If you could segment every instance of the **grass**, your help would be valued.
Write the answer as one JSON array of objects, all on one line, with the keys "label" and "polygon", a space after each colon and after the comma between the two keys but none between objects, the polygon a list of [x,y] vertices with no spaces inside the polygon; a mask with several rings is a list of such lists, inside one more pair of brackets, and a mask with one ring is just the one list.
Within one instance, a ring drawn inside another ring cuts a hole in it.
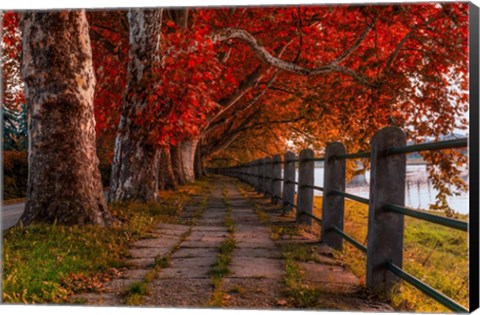
[{"label": "grass", "polygon": [[293,225],[294,224],[290,225],[281,226],[277,225],[271,225],[271,229],[272,231],[271,236],[272,240],[277,240],[281,238],[286,238],[291,239],[294,235],[299,235],[300,231],[301,230],[299,226],[295,224]]},{"label": "grass", "polygon": [[261,222],[266,222],[268,220],[268,216],[264,210],[259,205],[255,203],[254,205],[254,209],[256,214]]},{"label": "grass", "polygon": [[241,294],[245,293],[247,289],[241,286],[234,286],[229,289],[228,293],[233,294]]},{"label": "grass", "polygon": [[320,257],[318,253],[318,247],[314,245],[305,245],[289,243],[282,245],[284,258],[290,258],[296,261],[305,262],[311,262],[322,263],[324,262]]},{"label": "grass", "polygon": [[143,297],[149,293],[148,286],[148,282],[144,281],[140,281],[132,283],[125,292],[125,300],[127,305],[141,305],[143,301]]},{"label": "grass", "polygon": [[160,267],[161,268],[166,268],[170,266],[169,258],[164,256],[165,257],[160,257],[155,259],[155,265]]},{"label": "grass", "polygon": [[291,305],[296,308],[321,308],[320,302],[321,293],[319,289],[313,286],[306,285],[304,282],[303,275],[297,262],[295,255],[292,255],[292,252],[287,249],[284,251],[285,259],[285,265],[284,263],[285,274],[283,279],[285,286],[286,294]]},{"label": "grass", "polygon": [[[463,305],[468,305],[468,233],[452,229],[435,224],[409,217],[405,217],[403,269]],[[392,302],[393,306],[401,310],[414,310],[420,312],[449,312],[448,309],[410,285],[405,283],[396,288],[389,296]],[[366,246],[368,214],[368,206],[347,200],[345,204],[345,231]],[[345,242],[347,244],[341,252],[336,252],[336,257],[342,260],[353,273],[364,280],[365,276],[366,256],[362,253]],[[314,214],[320,217],[322,197],[315,197],[315,205]],[[467,216],[458,215],[459,219],[467,220]]]},{"label": "grass", "polygon": [[67,303],[70,295],[80,292],[101,292],[103,284],[118,273],[118,268],[124,267],[129,245],[136,240],[148,237],[157,224],[163,222],[174,223],[179,221],[178,216],[192,193],[197,194],[205,190],[208,184],[205,180],[185,187],[175,192],[160,192],[160,203],[124,203],[111,205],[110,210],[121,222],[118,226],[111,228],[104,228],[92,226],[70,227],[57,225],[35,224],[25,227],[14,227],[6,231],[3,236],[3,268],[2,297],[4,303]]},{"label": "grass", "polygon": [[235,225],[231,217],[231,207],[228,201],[228,194],[225,187],[223,190],[223,198],[226,205],[226,211],[225,224],[230,235],[223,241],[218,250],[219,250],[216,261],[212,266],[208,273],[210,277],[214,289],[210,300],[207,306],[218,307],[223,306],[225,293],[222,288],[222,279],[231,273],[229,266],[231,262],[231,255],[235,248],[236,243],[234,237]]},{"label": "grass", "polygon": [[215,263],[209,271],[208,275],[213,278],[217,278],[221,279],[230,273],[228,265],[230,264],[231,260],[231,254],[235,247],[235,241],[233,238],[229,237],[220,245],[219,249],[219,253],[217,259]]},{"label": "grass", "polygon": [[96,283],[86,284],[84,282],[95,274],[106,273],[109,268],[119,267],[123,266],[121,257],[126,254],[125,248],[128,242],[126,235],[122,232],[117,230],[113,231],[94,227],[72,227],[36,225],[25,228],[13,228],[5,233],[3,243],[4,276],[3,281],[3,301],[9,303],[58,303],[65,302],[68,295],[80,289],[96,289]]}]

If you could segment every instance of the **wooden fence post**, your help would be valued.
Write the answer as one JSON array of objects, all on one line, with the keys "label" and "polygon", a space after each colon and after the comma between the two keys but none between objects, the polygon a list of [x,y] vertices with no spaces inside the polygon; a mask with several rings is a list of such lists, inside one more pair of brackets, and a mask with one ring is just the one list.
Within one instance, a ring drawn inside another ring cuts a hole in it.
[{"label": "wooden fence post", "polygon": [[335,155],[345,154],[345,148],[343,144],[339,142],[335,142],[327,145],[325,154],[324,167],[324,186],[322,206],[322,241],[327,245],[335,249],[342,249],[343,240],[341,236],[335,233],[332,229],[334,226],[343,231],[344,225],[344,197],[332,193],[333,190],[341,191],[345,191],[345,177],[346,163],[345,159],[335,159]]},{"label": "wooden fence post", "polygon": [[279,200],[281,200],[282,178],[282,159],[280,155],[276,155],[273,157],[272,164],[272,183],[271,187],[272,195],[272,204],[277,205]]},{"label": "wooden fence post", "polygon": [[385,268],[385,262],[390,261],[401,268],[403,256],[404,215],[387,211],[383,208],[387,204],[404,205],[405,195],[406,154],[390,155],[385,154],[387,149],[406,145],[405,133],[399,127],[386,127],[375,134],[371,143],[371,168],[369,209],[366,283],[367,287],[376,291],[388,292],[400,280]]},{"label": "wooden fence post", "polygon": [[248,183],[248,164],[244,164],[242,168],[242,173],[244,178],[244,182],[247,183]]},{"label": "wooden fence post", "polygon": [[258,159],[257,161],[256,170],[257,180],[256,191],[257,193],[261,193],[262,192],[262,188],[263,178],[262,179],[263,171],[263,163],[262,159]]},{"label": "wooden fence post", "polygon": [[251,180],[251,184],[254,189],[256,189],[257,180],[256,173],[256,162],[258,161],[254,160],[256,161],[252,161],[250,168]]},{"label": "wooden fence post", "polygon": [[267,162],[266,158],[263,158],[262,161],[262,176],[261,193],[263,193],[264,194],[266,190],[266,178],[267,174],[266,169]]},{"label": "wooden fence post", "polygon": [[283,199],[283,204],[286,211],[289,212],[293,210],[292,204],[295,204],[295,185],[294,183],[296,178],[295,171],[295,161],[296,157],[294,153],[289,151],[285,154],[284,159],[285,163],[284,164]]},{"label": "wooden fence post", "polygon": [[249,166],[247,162],[243,167],[243,169],[245,181],[248,185],[249,182]]},{"label": "wooden fence post", "polygon": [[313,188],[309,187],[314,185],[314,152],[310,149],[305,149],[301,151],[299,159],[299,170],[298,191],[298,195],[296,219],[297,223],[306,224],[310,226],[312,225],[312,218],[301,213],[308,213],[312,214],[313,208]]},{"label": "wooden fence post", "polygon": [[269,157],[267,157],[263,160],[265,160],[264,169],[265,174],[264,187],[264,196],[267,197],[267,195],[271,196],[271,189],[272,167],[271,160],[273,160]]},{"label": "wooden fence post", "polygon": [[247,167],[248,179],[248,183],[250,186],[254,186],[253,177],[253,163],[255,162],[249,162]]},{"label": "wooden fence post", "polygon": [[258,183],[257,170],[257,166],[258,160],[254,160],[252,163],[251,169],[252,177],[252,186],[253,186],[256,191],[257,189]]},{"label": "wooden fence post", "polygon": [[248,163],[245,163],[243,167],[243,170],[244,182],[248,184],[249,182],[248,167]]}]

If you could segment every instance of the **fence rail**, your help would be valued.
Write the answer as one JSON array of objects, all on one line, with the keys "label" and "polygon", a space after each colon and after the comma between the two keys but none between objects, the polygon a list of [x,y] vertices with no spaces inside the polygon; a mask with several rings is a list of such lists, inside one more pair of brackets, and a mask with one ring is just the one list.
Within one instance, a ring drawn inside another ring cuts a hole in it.
[{"label": "fence rail", "polygon": [[[336,249],[341,249],[345,240],[367,255],[366,278],[367,287],[379,291],[388,291],[402,279],[428,295],[454,312],[469,312],[466,308],[406,272],[402,269],[403,255],[404,216],[409,216],[451,228],[468,232],[468,222],[447,218],[421,211],[410,209],[404,205],[405,195],[406,154],[415,152],[461,148],[468,145],[467,138],[411,145],[406,145],[405,133],[398,127],[387,127],[376,133],[371,142],[371,151],[347,154],[342,143],[337,142],[327,145],[324,157],[314,157],[313,151],[309,149],[302,150],[298,157],[292,152],[287,152],[283,158],[279,155],[269,157],[233,167],[213,169],[214,172],[235,177],[255,187],[257,191],[269,196],[275,205],[279,201],[288,210],[295,210],[297,223],[312,225],[313,220],[321,224],[321,241]],[[367,247],[344,232],[344,204],[345,198],[369,205]],[[365,198],[345,192],[346,159],[368,158],[369,157],[371,166],[370,179],[370,199]],[[313,215],[313,190],[323,191],[322,219]],[[324,161],[324,187],[314,186],[314,165],[316,161]],[[298,181],[295,180],[296,165],[298,165]],[[298,186],[297,198],[295,198],[295,190]]]}]

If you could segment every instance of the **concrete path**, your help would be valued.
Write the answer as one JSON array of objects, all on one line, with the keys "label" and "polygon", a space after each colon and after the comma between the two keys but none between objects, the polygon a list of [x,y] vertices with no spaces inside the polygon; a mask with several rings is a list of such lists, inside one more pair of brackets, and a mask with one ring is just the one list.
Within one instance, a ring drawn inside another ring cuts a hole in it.
[{"label": "concrete path", "polygon": [[190,228],[190,233],[179,245],[177,250],[171,255],[168,267],[161,270],[154,281],[149,286],[149,295],[145,299],[145,305],[151,306],[174,307],[207,307],[212,297],[213,288],[209,274],[212,265],[216,262],[218,249],[228,236],[228,232],[225,225],[226,207],[222,194],[222,183],[213,183],[213,190],[205,210],[194,226]]},{"label": "concrete path", "polygon": [[[285,231],[298,229],[291,216],[285,215],[280,207],[271,205],[270,201],[246,186],[239,186],[236,180],[215,176],[211,181],[211,187],[207,202],[201,203],[208,196],[197,196],[194,205],[186,206],[181,216],[183,224],[160,224],[150,237],[136,242],[129,251],[128,268],[117,278],[107,283],[102,293],[86,293],[73,296],[71,301],[99,305],[113,305],[132,304],[159,307],[214,307],[262,309],[297,308],[311,307],[317,310],[394,311],[391,307],[372,298],[362,290],[359,279],[342,267],[341,263],[335,260],[330,249],[318,242],[318,237],[309,233],[277,234],[279,230]],[[294,261],[298,274],[294,290],[288,282],[286,248],[305,245],[314,258]],[[218,278],[212,278],[212,272],[223,246],[230,241],[234,241],[234,247],[228,253],[228,271]],[[139,284],[146,286],[137,299],[132,299],[132,287]],[[309,306],[303,305],[302,294],[308,299]]]},{"label": "concrete path", "polygon": [[200,204],[206,196],[198,196],[191,199],[195,206],[186,206],[181,215],[181,218],[186,224],[171,224],[163,223],[159,224],[149,237],[135,242],[129,250],[129,257],[126,262],[128,268],[122,272],[119,276],[104,284],[101,292],[83,293],[77,294],[70,297],[70,302],[84,304],[110,306],[115,306],[129,304],[144,304],[142,299],[139,303],[132,303],[129,299],[128,293],[131,291],[132,286],[140,284],[144,285],[157,276],[158,272],[162,267],[180,247],[191,233],[192,226],[201,214],[203,210]]},{"label": "concrete path", "polygon": [[[314,301],[302,301],[316,306],[312,309],[322,310],[362,311],[369,312],[394,312],[395,310],[388,304],[379,300],[376,296],[367,291],[359,279],[344,267],[341,261],[335,259],[331,248],[318,241],[319,237],[319,231],[298,230],[294,214],[285,214],[281,207],[272,205],[270,199],[256,193],[249,187],[245,187],[243,196],[250,200],[266,214],[271,228],[277,231],[283,228],[284,233],[276,236],[275,244],[283,250],[284,258],[288,249],[303,247],[302,253],[294,263],[298,268],[301,279],[298,282],[298,287],[304,288],[303,292],[311,292],[310,300],[315,295]],[[297,230],[297,233],[287,232]],[[299,307],[291,304],[287,306]]]},{"label": "concrete path", "polygon": [[225,293],[223,305],[227,307],[244,308],[272,308],[277,307],[279,302],[282,298],[283,288],[284,265],[281,252],[271,238],[271,231],[267,224],[261,221],[250,204],[231,183],[227,183],[228,202],[232,210],[232,218],[235,223],[234,237],[237,244],[232,254],[231,273],[224,280],[222,288]]},{"label": "concrete path", "polygon": [[[246,187],[240,192],[234,179],[216,178],[213,191],[203,215],[186,240],[172,256],[170,267],[160,271],[156,279],[150,286],[150,293],[146,301],[149,306],[176,307],[206,307],[211,305],[228,308],[255,309],[274,309],[303,307],[330,310],[394,311],[389,305],[382,303],[368,295],[362,287],[359,279],[349,272],[334,258],[330,249],[317,241],[318,237],[309,233],[300,233],[293,235],[282,235],[274,241],[272,237],[274,227],[289,227],[293,230],[296,225],[291,216],[285,216],[279,206],[272,206],[269,200],[255,193]],[[230,254],[231,258],[228,268],[231,272],[221,279],[221,284],[214,287],[210,281],[208,271],[215,262],[215,252],[229,235],[225,225],[228,212],[234,227],[231,237],[235,240],[235,247]],[[294,289],[285,284],[287,279],[285,247],[306,246],[311,253],[315,252],[314,259],[295,262],[301,277]],[[305,294],[310,301],[304,301],[294,294]],[[214,295],[216,299],[212,305]],[[223,186],[223,198],[221,191]]]}]

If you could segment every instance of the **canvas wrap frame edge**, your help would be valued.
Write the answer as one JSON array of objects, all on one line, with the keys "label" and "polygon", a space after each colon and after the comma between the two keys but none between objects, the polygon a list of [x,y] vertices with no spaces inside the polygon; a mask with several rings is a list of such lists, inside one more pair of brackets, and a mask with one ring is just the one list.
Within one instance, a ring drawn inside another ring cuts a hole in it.
[{"label": "canvas wrap frame edge", "polygon": [[469,308],[471,312],[479,307],[480,284],[479,279],[479,245],[480,236],[479,233],[479,138],[479,59],[480,54],[479,41],[480,32],[479,25],[480,8],[470,1],[469,14],[469,61],[470,69],[469,73],[470,105],[470,135],[469,139],[470,175],[469,174],[471,192],[469,196],[470,202],[470,208],[474,211],[470,211],[469,252],[470,275]]}]

